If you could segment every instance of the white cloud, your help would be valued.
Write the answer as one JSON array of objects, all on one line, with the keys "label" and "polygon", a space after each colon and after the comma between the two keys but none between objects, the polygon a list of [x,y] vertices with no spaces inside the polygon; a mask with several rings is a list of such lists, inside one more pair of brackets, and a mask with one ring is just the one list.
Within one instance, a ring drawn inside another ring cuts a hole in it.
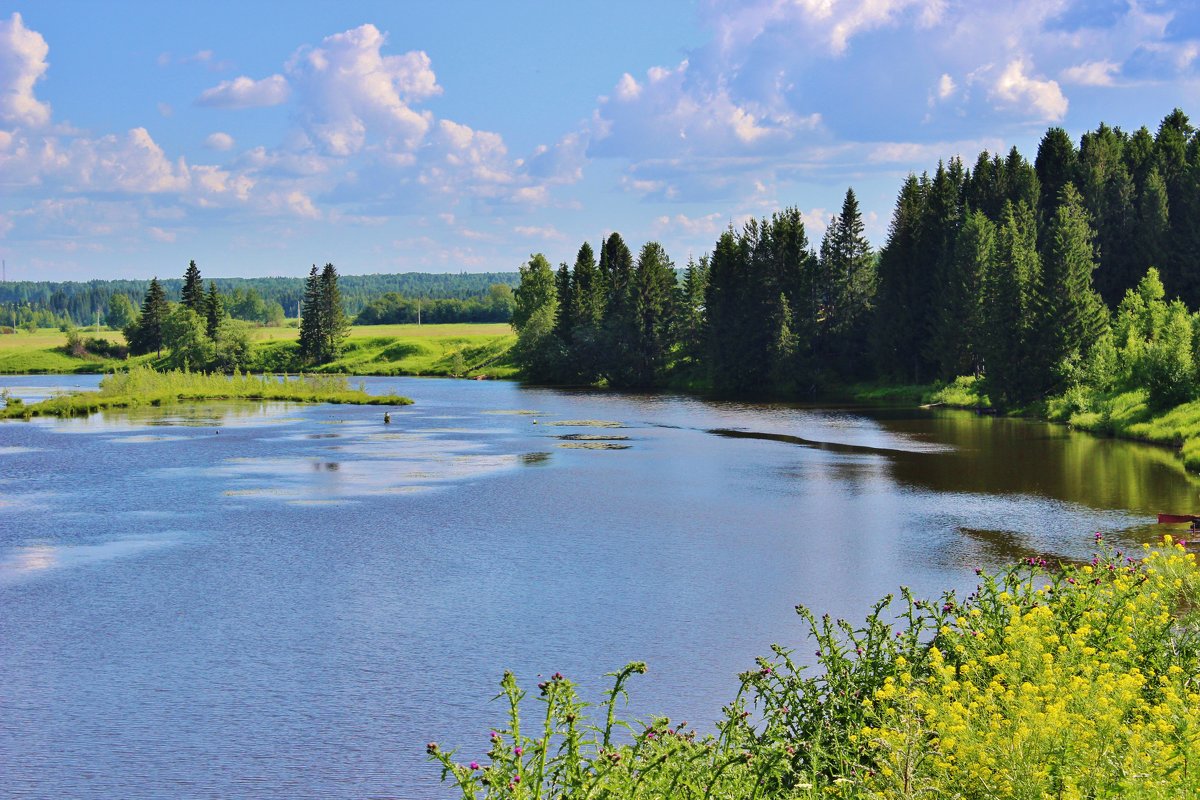
[{"label": "white cloud", "polygon": [[346,32],[326,37],[319,47],[300,49],[287,63],[287,72],[300,94],[301,113],[306,131],[321,148],[332,155],[346,156],[359,152],[366,143],[368,130],[386,136],[388,149],[414,149],[421,143],[432,125],[432,114],[413,110],[411,103],[441,94],[428,54],[418,51],[386,56],[380,53],[387,37],[373,25],[368,24]]},{"label": "white cloud", "polygon": [[957,85],[951,76],[947,73],[943,73],[940,78],[937,85],[937,95],[940,100],[946,100],[953,96],[957,89]]},{"label": "white cloud", "polygon": [[1067,68],[1060,74],[1065,83],[1087,86],[1113,86],[1115,76],[1120,72],[1120,65],[1112,61],[1102,60],[1087,62]]},{"label": "white cloud", "polygon": [[235,141],[233,137],[227,133],[218,131],[213,133],[206,137],[205,142],[205,146],[212,150],[223,151],[227,151],[233,148]]},{"label": "white cloud", "polygon": [[538,238],[549,241],[561,241],[566,239],[566,235],[552,225],[544,226],[514,226],[513,231],[519,235],[530,238]]},{"label": "white cloud", "polygon": [[0,20],[0,121],[24,127],[41,127],[49,122],[51,111],[49,103],[37,100],[33,91],[34,84],[41,79],[49,66],[46,60],[49,50],[48,44],[40,34],[25,27],[20,13],[14,12],[8,21]]},{"label": "white cloud", "polygon": [[154,240],[165,243],[174,243],[177,238],[177,234],[171,231],[167,231],[157,226],[148,226],[147,231]]},{"label": "white cloud", "polygon": [[724,225],[728,222],[728,217],[718,212],[698,217],[689,217],[681,213],[673,216],[667,215],[658,216],[654,221],[653,229],[656,234],[671,233],[680,233],[690,236],[704,235],[713,236],[723,229]]},{"label": "white cloud", "polygon": [[1008,64],[992,86],[989,96],[1003,108],[1027,113],[1030,117],[1044,121],[1057,121],[1062,119],[1067,112],[1068,102],[1057,82],[1033,77],[1026,73],[1027,67],[1024,58],[1017,58]]},{"label": "white cloud", "polygon": [[279,73],[260,80],[254,80],[245,76],[240,76],[232,80],[222,82],[216,86],[203,91],[195,103],[201,106],[238,109],[275,106],[286,102],[291,91],[286,78]]}]

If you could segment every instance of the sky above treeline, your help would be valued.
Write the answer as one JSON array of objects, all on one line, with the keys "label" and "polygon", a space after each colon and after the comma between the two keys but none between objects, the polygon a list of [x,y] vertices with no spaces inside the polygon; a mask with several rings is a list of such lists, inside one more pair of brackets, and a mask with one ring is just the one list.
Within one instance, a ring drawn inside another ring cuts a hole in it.
[{"label": "sky above treeline", "polygon": [[512,271],[538,250],[555,262],[572,260],[579,245],[618,230],[633,247],[658,239],[679,265],[710,250],[721,229],[790,205],[802,209],[814,246],[849,185],[858,193],[873,245],[882,246],[897,190],[906,173],[932,170],[940,158],[1019,147],[1031,160],[1047,126],[1061,125],[1075,138],[1101,121],[1131,130],[1156,123],[1175,107],[1200,115],[1200,4],[1192,0],[753,0],[554,2],[147,2],[93,3],[42,0],[0,4],[0,250],[8,280],[72,280],[179,275],[193,258],[208,277],[306,274],[311,263],[334,262],[343,274],[409,271]]}]

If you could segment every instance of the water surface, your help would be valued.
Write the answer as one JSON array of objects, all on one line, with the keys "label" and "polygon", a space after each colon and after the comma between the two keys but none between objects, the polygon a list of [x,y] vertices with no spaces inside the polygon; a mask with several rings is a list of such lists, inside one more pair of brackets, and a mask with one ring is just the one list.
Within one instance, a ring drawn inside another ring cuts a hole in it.
[{"label": "water surface", "polygon": [[[414,397],[385,427],[381,408],[290,404],[200,404],[77,419],[0,423],[0,763],[8,796],[93,798],[228,797],[450,797],[424,759],[424,743],[435,739],[478,758],[503,710],[489,701],[505,668],[531,687],[539,673],[562,671],[594,690],[602,673],[641,658],[651,670],[633,683],[631,714],[664,713],[708,726],[736,688],[735,676],[773,643],[804,644],[795,604],[853,619],[903,583],[923,595],[973,586],[974,570],[1038,553],[1058,560],[1087,558],[1093,531],[1102,530],[1126,547],[1149,539],[1154,512],[1196,510],[1197,486],[1167,450],[1072,433],[1063,428],[956,412],[880,411],[709,403],[690,398],[559,392],[494,382],[367,378],[368,390]],[[20,396],[46,396],[52,387],[95,385],[94,377],[0,378]]]}]

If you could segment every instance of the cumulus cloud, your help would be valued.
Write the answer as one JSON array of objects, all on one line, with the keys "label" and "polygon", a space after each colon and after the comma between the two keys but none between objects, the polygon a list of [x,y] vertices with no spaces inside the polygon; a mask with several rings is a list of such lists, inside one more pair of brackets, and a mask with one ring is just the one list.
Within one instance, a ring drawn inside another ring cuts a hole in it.
[{"label": "cumulus cloud", "polygon": [[529,238],[537,238],[549,241],[561,241],[566,239],[566,235],[551,224],[543,226],[514,226],[513,231],[519,235]]},{"label": "cumulus cloud", "polygon": [[653,68],[648,71],[645,82],[639,84],[626,73],[610,97],[602,98],[594,120],[591,153],[599,155],[634,155],[648,157],[675,154],[709,155],[752,150],[787,141],[800,132],[820,128],[821,114],[798,115],[783,107],[736,99],[727,82],[719,75],[715,81],[697,74],[686,59],[673,68]]},{"label": "cumulus cloud", "polygon": [[0,119],[9,124],[24,127],[38,127],[49,123],[51,109],[48,103],[37,100],[33,91],[35,83],[43,77],[49,65],[46,59],[49,52],[48,44],[40,34],[25,27],[20,13],[14,12],[8,20],[0,20]]},{"label": "cumulus cloud", "polygon": [[196,102],[199,106],[238,109],[275,106],[286,102],[291,92],[286,77],[276,74],[257,81],[243,75],[202,91]]},{"label": "cumulus cloud", "polygon": [[223,151],[227,151],[232,149],[235,143],[234,138],[227,133],[218,131],[213,133],[206,137],[205,142],[205,146],[212,150]]},{"label": "cumulus cloud", "polygon": [[326,37],[319,46],[302,48],[289,60],[286,71],[300,94],[301,113],[307,132],[325,152],[341,157],[359,152],[367,142],[368,129],[379,131],[386,138],[389,149],[414,149],[424,138],[432,126],[432,114],[413,109],[413,103],[441,93],[428,54],[418,51],[386,56],[381,52],[387,37],[373,25],[367,24],[355,29]]},{"label": "cumulus cloud", "polygon": [[1068,102],[1056,81],[1036,78],[1027,74],[1027,65],[1025,59],[1017,58],[1008,64],[996,80],[991,89],[990,96],[1001,107],[1028,113],[1030,117],[1045,121],[1057,121],[1062,119],[1067,112]]},{"label": "cumulus cloud", "polygon": [[1113,86],[1115,76],[1120,72],[1120,65],[1112,61],[1106,60],[1090,61],[1067,68],[1060,74],[1065,83],[1087,86]]}]

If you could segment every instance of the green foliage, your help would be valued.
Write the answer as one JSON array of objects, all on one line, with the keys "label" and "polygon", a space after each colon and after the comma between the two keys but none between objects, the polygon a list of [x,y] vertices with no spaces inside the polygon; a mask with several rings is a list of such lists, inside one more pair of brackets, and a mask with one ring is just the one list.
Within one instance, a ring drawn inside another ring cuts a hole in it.
[{"label": "green foliage", "polygon": [[212,361],[214,353],[213,342],[207,335],[205,320],[189,307],[181,303],[174,308],[167,318],[163,327],[163,344],[169,351],[167,365],[173,368],[188,370],[202,370]]},{"label": "green foliage", "polygon": [[350,324],[342,305],[337,271],[332,263],[327,263],[320,272],[314,264],[306,281],[302,315],[299,331],[299,350],[302,358],[306,364],[324,364],[334,361],[339,357],[349,330]]},{"label": "green foliage", "polygon": [[207,302],[201,274],[194,260],[191,260],[184,276],[180,304],[190,309],[203,319],[207,314]]},{"label": "green foliage", "polygon": [[897,609],[891,596],[879,601],[861,626],[798,609],[818,659],[810,670],[789,649],[778,646],[739,677],[742,686],[708,736],[661,717],[643,723],[621,720],[615,710],[630,677],[647,669],[638,661],[611,675],[613,687],[595,707],[581,701],[571,682],[558,672],[538,685],[536,726],[529,728],[530,703],[511,672],[500,683],[508,721],[491,732],[486,758],[465,764],[433,742],[426,751],[465,799],[508,800],[563,797],[652,798],[900,798],[945,797],[980,800],[1044,797],[1188,797],[1200,789],[1193,748],[1200,742],[1200,712],[1192,682],[1200,666],[1200,574],[1194,557],[1169,540],[1135,560],[1109,548],[1096,534],[1101,550],[1090,564],[1051,566],[1038,557],[995,575],[980,572],[979,588],[965,600],[949,592],[934,602],[915,600],[906,589]]},{"label": "green foliage", "polygon": [[[146,366],[135,366],[128,370],[107,375],[101,381],[98,391],[60,395],[38,403],[9,405],[0,410],[0,418],[29,418],[37,416],[84,416],[101,410],[149,405],[157,406],[191,400],[266,400],[384,405],[408,405],[413,401],[397,395],[370,395],[359,389],[352,389],[344,376],[324,375],[301,375],[295,378],[235,373],[230,376],[178,370],[160,372]],[[187,314],[195,314],[189,309],[183,309]]]},{"label": "green foliage", "polygon": [[130,324],[124,331],[131,353],[137,355],[157,352],[160,356],[164,343],[164,328],[170,310],[165,294],[156,277],[149,284],[138,319]]},{"label": "green foliage", "polygon": [[520,267],[521,283],[515,291],[512,324],[518,335],[512,354],[513,361],[524,370],[529,377],[536,381],[554,381],[559,375],[563,358],[563,346],[554,333],[558,305],[554,273],[543,254],[532,254],[529,261]]},{"label": "green foliage", "polygon": [[124,329],[136,321],[138,312],[127,295],[115,294],[109,300],[105,317],[106,323],[109,327],[118,330]]}]

